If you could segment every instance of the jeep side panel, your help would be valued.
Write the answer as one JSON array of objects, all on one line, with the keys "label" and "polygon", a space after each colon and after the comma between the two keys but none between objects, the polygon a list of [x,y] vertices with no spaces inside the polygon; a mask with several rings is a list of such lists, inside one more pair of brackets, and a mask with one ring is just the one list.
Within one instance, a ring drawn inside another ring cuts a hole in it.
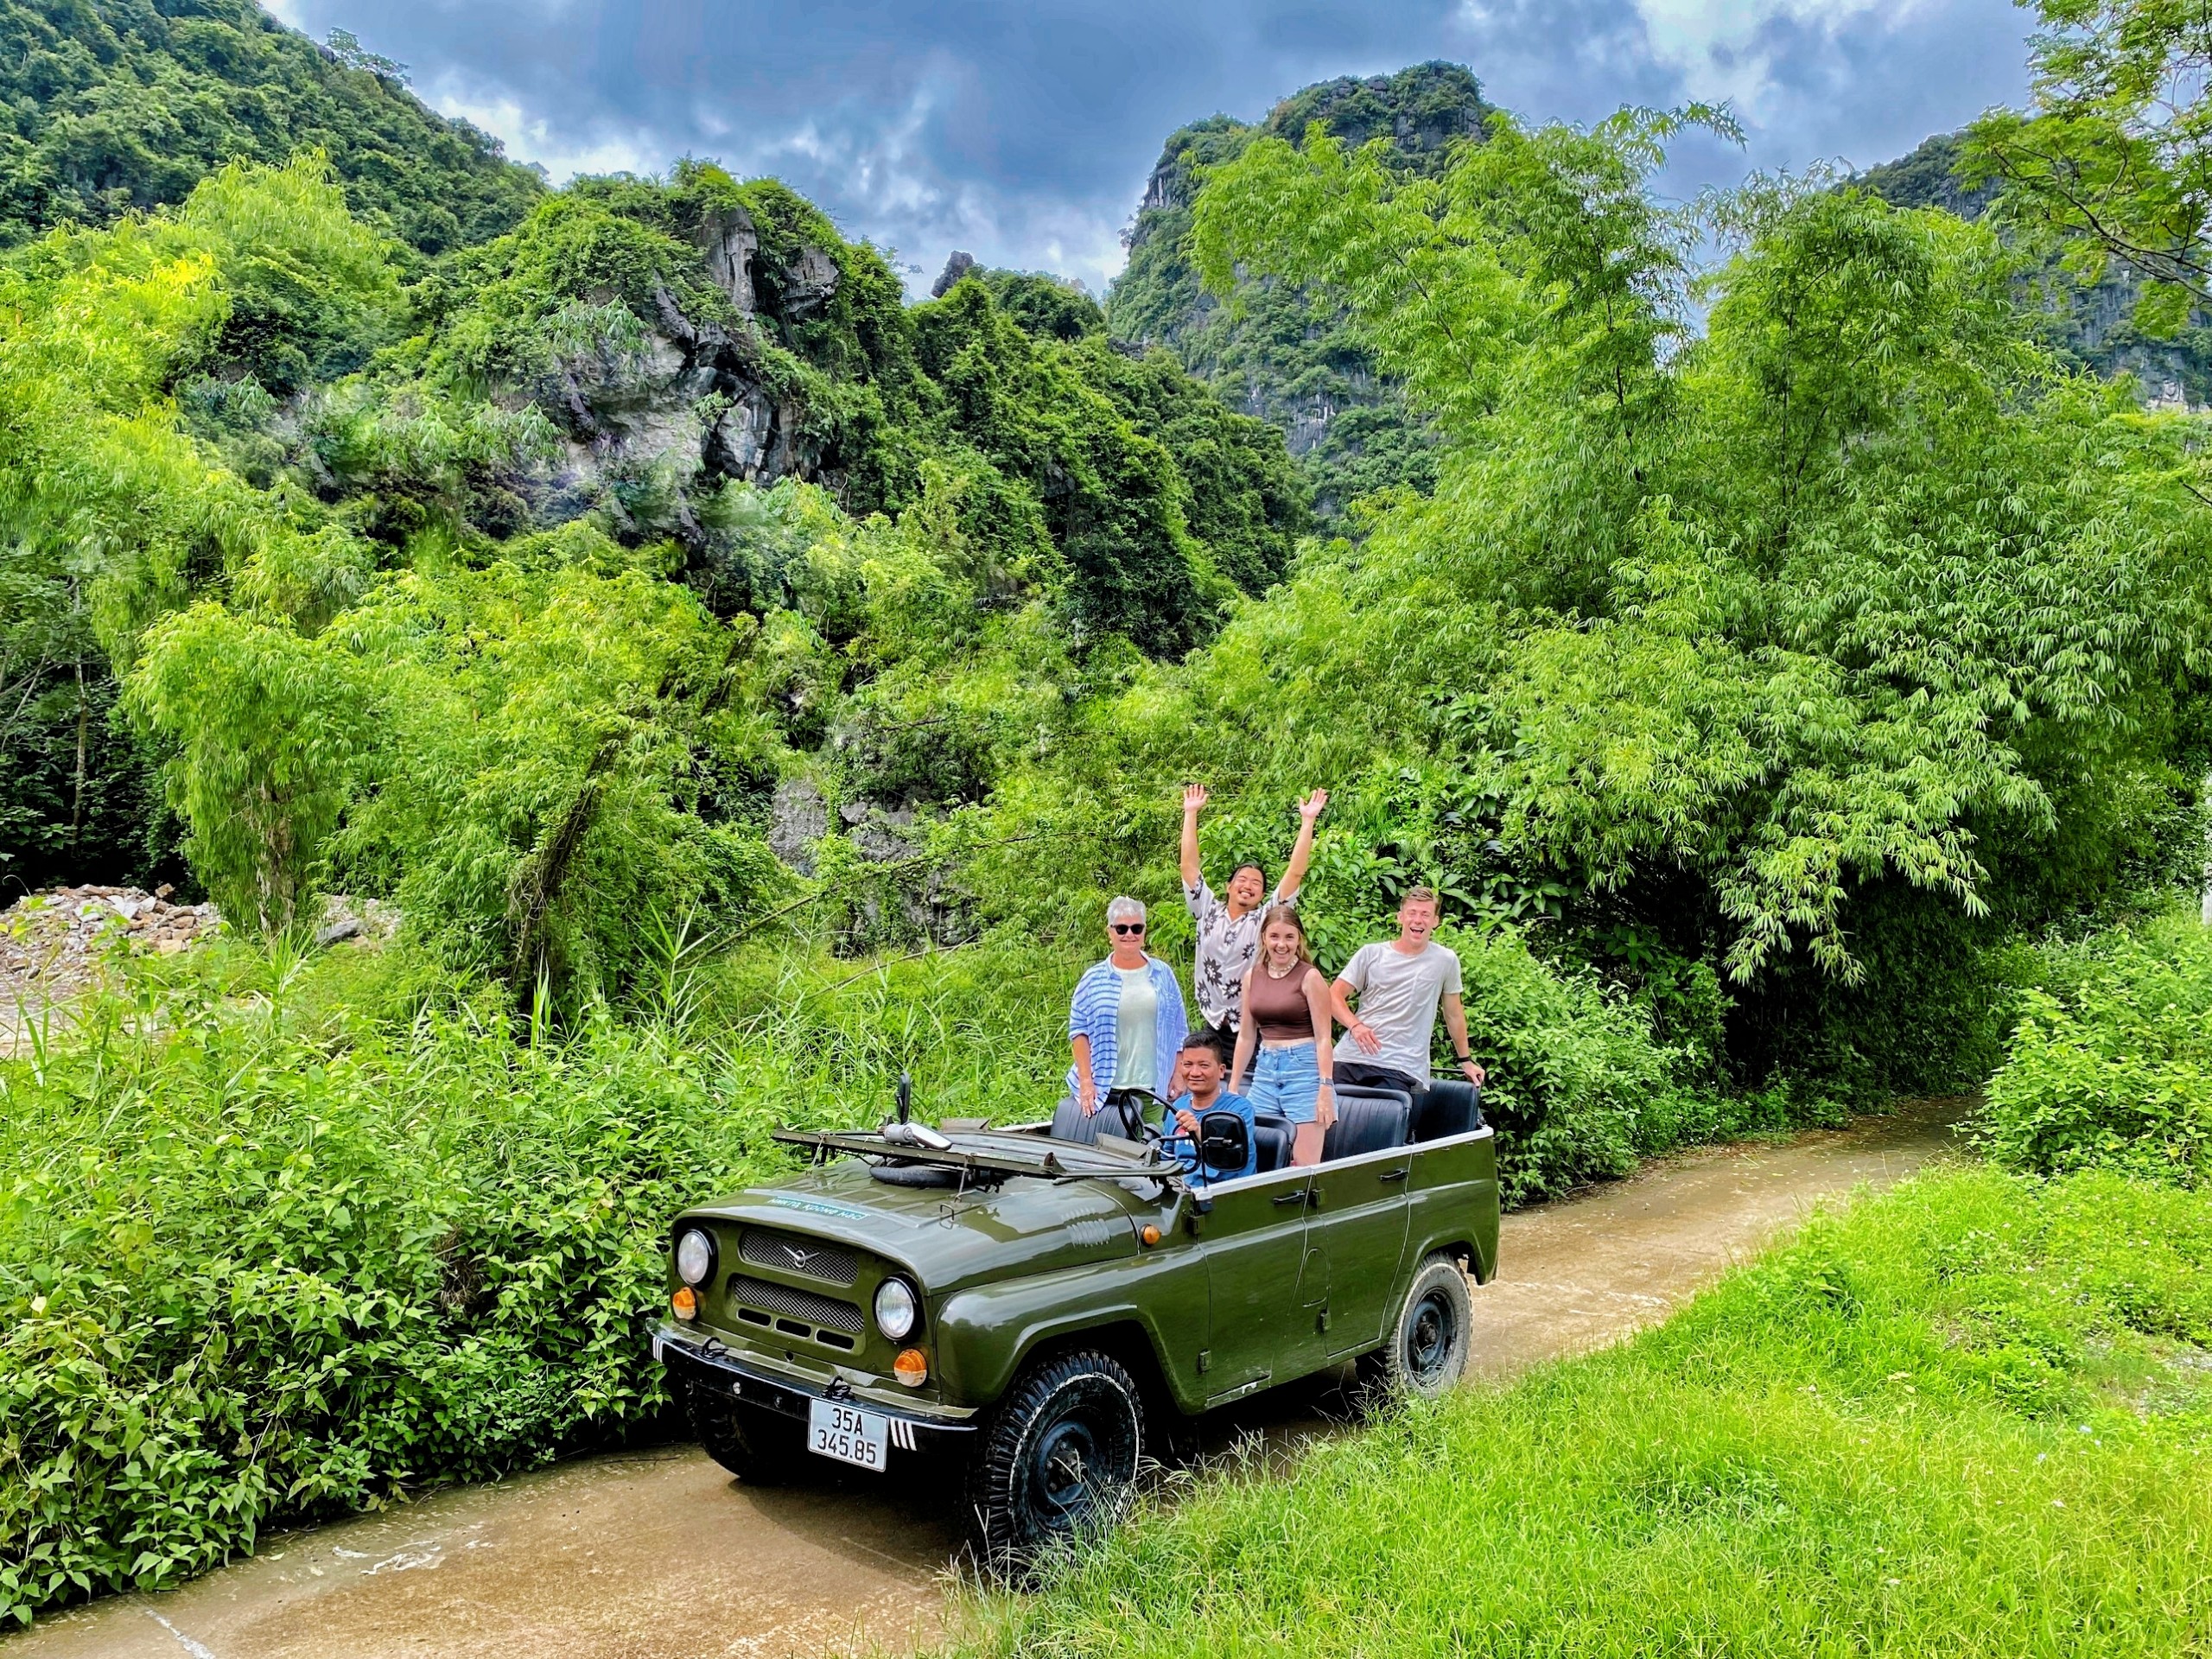
[{"label": "jeep side panel", "polygon": [[1394,1308],[1408,1228],[1408,1189],[1418,1148],[1407,1145],[1315,1166],[1300,1294],[1302,1316],[1320,1333],[1326,1357],[1334,1361],[1372,1348],[1381,1342],[1386,1319]]},{"label": "jeep side panel", "polygon": [[[1436,1250],[1463,1245],[1471,1252],[1471,1266],[1477,1282],[1488,1282],[1496,1273],[1499,1220],[1494,1133],[1486,1128],[1469,1135],[1415,1146],[1412,1173],[1408,1180],[1409,1224],[1404,1261],[1409,1268]],[[1401,1289],[1409,1275],[1400,1273]]]},{"label": "jeep side panel", "polygon": [[1086,1330],[1133,1322],[1146,1332],[1168,1390],[1180,1410],[1195,1413],[1206,1403],[1198,1363],[1208,1325],[1208,1288],[1202,1254],[1179,1229],[1140,1255],[972,1287],[948,1296],[934,1313],[938,1365],[949,1398],[984,1403],[998,1399],[1024,1361],[1042,1345]]}]

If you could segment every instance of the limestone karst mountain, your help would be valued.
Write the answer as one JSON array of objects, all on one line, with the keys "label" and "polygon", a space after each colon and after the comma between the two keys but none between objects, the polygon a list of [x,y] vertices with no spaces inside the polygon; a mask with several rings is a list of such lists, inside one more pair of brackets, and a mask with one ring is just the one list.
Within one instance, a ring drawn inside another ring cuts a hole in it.
[{"label": "limestone karst mountain", "polygon": [[1434,479],[1429,438],[1395,388],[1376,375],[1370,356],[1348,332],[1341,310],[1327,298],[1273,285],[1247,284],[1232,308],[1202,292],[1185,250],[1198,169],[1231,158],[1258,132],[1297,138],[1314,122],[1352,144],[1386,137],[1414,171],[1434,170],[1454,142],[1479,142],[1489,109],[1475,76],[1463,66],[1432,61],[1372,79],[1342,78],[1301,89],[1255,124],[1217,115],[1182,128],[1167,138],[1128,232],[1128,263],[1105,302],[1108,325],[1115,338],[1141,346],[1165,345],[1236,409],[1281,425],[1315,493],[1316,511],[1326,522],[1356,495],[1397,483],[1425,488]]}]

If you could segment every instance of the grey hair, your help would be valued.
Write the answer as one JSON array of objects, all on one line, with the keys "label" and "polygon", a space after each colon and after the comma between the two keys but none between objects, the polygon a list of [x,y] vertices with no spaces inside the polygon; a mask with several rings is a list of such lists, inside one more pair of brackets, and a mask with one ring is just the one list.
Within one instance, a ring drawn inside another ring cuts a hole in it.
[{"label": "grey hair", "polygon": [[1142,921],[1147,918],[1147,906],[1141,901],[1126,894],[1110,899],[1106,911],[1106,919],[1109,925],[1116,921],[1136,920]]}]

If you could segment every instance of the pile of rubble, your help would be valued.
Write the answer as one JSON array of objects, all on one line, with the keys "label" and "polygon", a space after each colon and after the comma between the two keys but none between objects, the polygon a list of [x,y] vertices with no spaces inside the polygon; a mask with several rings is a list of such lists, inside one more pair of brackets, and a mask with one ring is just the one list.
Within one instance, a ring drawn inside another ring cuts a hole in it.
[{"label": "pile of rubble", "polygon": [[219,931],[222,921],[212,903],[189,906],[169,903],[173,888],[165,884],[150,893],[137,888],[92,885],[64,888],[27,897],[0,914],[0,1003],[51,1001],[84,987],[108,941],[119,936],[134,947],[172,956]]}]

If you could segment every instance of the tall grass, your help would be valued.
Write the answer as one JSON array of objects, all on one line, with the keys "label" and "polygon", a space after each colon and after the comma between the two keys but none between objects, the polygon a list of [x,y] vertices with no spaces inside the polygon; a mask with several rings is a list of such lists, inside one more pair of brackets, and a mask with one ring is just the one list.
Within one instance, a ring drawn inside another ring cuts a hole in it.
[{"label": "tall grass", "polygon": [[1240,1654],[1590,1656],[2182,1655],[2212,1651],[2212,1198],[2091,1175],[2050,1185],[1978,1169],[1929,1177],[1810,1227],[1797,1243],[1736,1274],[1666,1326],[1601,1356],[1551,1366],[1510,1389],[1473,1391],[1308,1452],[1294,1471],[1202,1478],[1060,1572],[1039,1597],[980,1604],[966,1652],[1034,1655]]}]

